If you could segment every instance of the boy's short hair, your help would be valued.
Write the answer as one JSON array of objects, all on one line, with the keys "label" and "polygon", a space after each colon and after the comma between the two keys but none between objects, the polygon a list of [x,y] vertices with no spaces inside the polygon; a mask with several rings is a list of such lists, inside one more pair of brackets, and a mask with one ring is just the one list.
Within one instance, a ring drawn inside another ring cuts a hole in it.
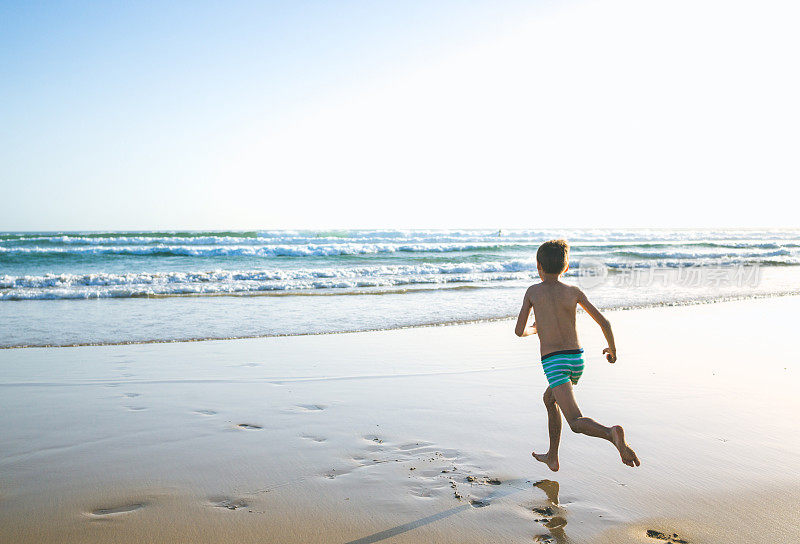
[{"label": "boy's short hair", "polygon": [[537,260],[544,272],[552,274],[561,274],[568,268],[569,244],[564,240],[560,239],[558,240],[551,240],[544,243],[537,249]]}]

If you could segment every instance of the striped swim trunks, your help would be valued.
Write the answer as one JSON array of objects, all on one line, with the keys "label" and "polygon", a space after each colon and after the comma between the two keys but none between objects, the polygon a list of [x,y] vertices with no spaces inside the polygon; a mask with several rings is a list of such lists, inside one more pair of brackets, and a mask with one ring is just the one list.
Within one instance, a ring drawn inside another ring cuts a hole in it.
[{"label": "striped swim trunks", "polygon": [[571,381],[575,386],[582,374],[584,368],[583,353],[583,349],[571,349],[552,352],[542,357],[541,359],[544,372],[551,388],[564,384]]}]

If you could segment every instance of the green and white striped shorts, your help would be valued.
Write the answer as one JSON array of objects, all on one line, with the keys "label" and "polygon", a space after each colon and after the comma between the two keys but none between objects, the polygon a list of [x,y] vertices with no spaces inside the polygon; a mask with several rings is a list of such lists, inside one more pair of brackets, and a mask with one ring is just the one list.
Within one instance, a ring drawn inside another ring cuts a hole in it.
[{"label": "green and white striped shorts", "polygon": [[542,357],[541,362],[550,387],[553,388],[571,381],[575,386],[581,376],[584,368],[583,353],[583,349],[579,348],[552,352]]}]

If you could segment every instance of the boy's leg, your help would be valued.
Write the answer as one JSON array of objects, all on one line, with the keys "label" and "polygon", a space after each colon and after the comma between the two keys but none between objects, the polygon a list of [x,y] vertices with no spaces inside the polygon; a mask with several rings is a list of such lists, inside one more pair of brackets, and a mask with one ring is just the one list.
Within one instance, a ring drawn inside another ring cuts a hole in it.
[{"label": "boy's leg", "polygon": [[553,390],[548,387],[543,396],[543,401],[547,409],[548,417],[548,425],[550,444],[548,452],[543,454],[532,453],[533,457],[539,461],[545,463],[553,471],[559,471],[558,452],[562,427],[561,418],[561,414],[553,394]]},{"label": "boy's leg", "polygon": [[568,382],[552,389],[553,395],[570,427],[574,432],[590,436],[602,438],[612,442],[619,452],[623,463],[629,466],[639,466],[640,462],[634,451],[625,443],[624,432],[621,426],[605,427],[589,417],[583,417],[574,396],[572,383]]}]

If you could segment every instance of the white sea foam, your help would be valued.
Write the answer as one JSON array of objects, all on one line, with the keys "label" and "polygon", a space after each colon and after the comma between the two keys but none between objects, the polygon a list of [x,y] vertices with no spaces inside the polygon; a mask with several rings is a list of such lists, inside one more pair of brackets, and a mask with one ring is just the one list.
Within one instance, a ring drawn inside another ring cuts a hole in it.
[{"label": "white sea foam", "polygon": [[126,246],[50,247],[0,247],[0,254],[14,255],[35,254],[113,255],[166,255],[204,257],[229,256],[252,256],[259,257],[282,256],[294,256],[298,257],[353,255],[406,252],[449,252],[483,250],[499,247],[508,244],[483,244],[461,243],[437,244],[432,243],[404,244],[378,244],[336,243],[332,244],[239,246],[188,246],[184,245]]},{"label": "white sea foam", "polygon": [[[0,256],[44,256],[48,255],[139,256],[234,257],[325,257],[404,253],[450,253],[484,251],[525,251],[532,252],[538,247],[538,243],[492,241],[484,243],[450,242],[446,243],[340,243],[318,244],[252,245],[132,245],[50,246],[14,247],[0,246]],[[800,256],[800,249],[795,246],[763,248],[759,246],[743,245],[721,251],[716,246],[693,248],[691,251],[637,246],[585,246],[575,245],[572,250],[573,254],[603,253],[611,257],[616,256],[643,259],[704,259],[793,257]]]},{"label": "white sea foam", "polygon": [[537,268],[534,261],[510,261],[475,264],[461,263],[375,266],[340,268],[329,267],[304,269],[222,270],[191,272],[64,274],[13,276],[0,276],[0,300],[129,297],[157,295],[234,293],[318,289],[339,289],[461,282],[494,282],[530,278]]},{"label": "white sea foam", "polygon": [[612,254],[626,257],[652,259],[720,259],[743,258],[763,258],[789,256],[799,254],[797,250],[793,251],[788,249],[779,249],[770,251],[762,250],[751,246],[747,246],[742,248],[750,251],[719,251],[713,248],[709,248],[704,250],[690,251],[666,251],[647,248],[637,249],[625,249],[615,250]]},{"label": "white sea foam", "polygon": [[[140,297],[163,295],[242,294],[275,291],[300,291],[326,289],[345,290],[349,289],[461,283],[489,285],[521,280],[532,281],[538,276],[535,258],[477,263],[432,263],[364,266],[356,267],[270,268],[251,270],[172,271],[158,272],[24,275],[0,275],[0,300],[30,300]],[[746,257],[735,261],[731,259],[693,259],[689,266],[730,266],[735,262],[742,264],[753,264]],[[645,260],[637,261],[608,259],[605,264],[612,270],[650,267],[652,262]],[[688,266],[686,260],[660,260],[657,267],[671,269]],[[573,264],[568,276],[579,273],[580,261]]]},{"label": "white sea foam", "polygon": [[566,238],[572,243],[678,243],[717,242],[748,245],[780,240],[797,242],[800,238],[798,230],[665,230],[655,229],[537,230],[372,230],[314,231],[202,232],[173,232],[63,233],[0,233],[0,245],[28,245],[37,243],[71,245],[256,245],[352,243],[453,243],[523,242],[537,243],[554,238]]}]

